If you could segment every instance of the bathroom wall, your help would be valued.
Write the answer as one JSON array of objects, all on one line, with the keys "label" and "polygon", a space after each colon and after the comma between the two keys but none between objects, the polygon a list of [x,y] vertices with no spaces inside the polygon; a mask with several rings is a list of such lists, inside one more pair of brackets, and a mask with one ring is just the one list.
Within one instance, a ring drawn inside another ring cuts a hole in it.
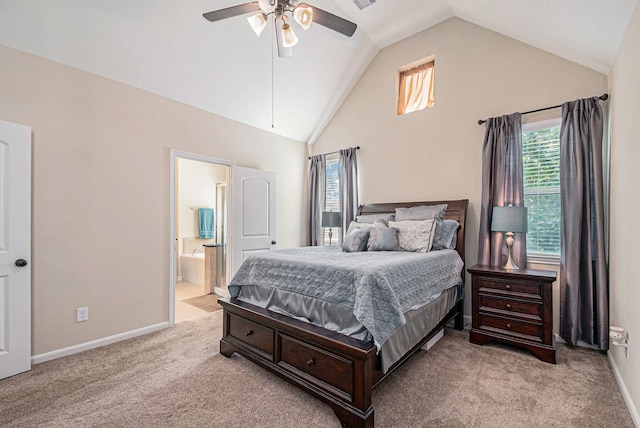
[{"label": "bathroom wall", "polygon": [[[191,253],[194,248],[206,243],[215,243],[215,239],[192,240],[187,238],[198,238],[198,208],[216,208],[216,183],[228,181],[228,167],[187,159],[176,159],[176,199],[177,211],[176,215],[177,253],[178,261],[183,252]],[[181,277],[181,264],[178,262],[176,274]],[[195,243],[187,248],[183,247],[185,242]],[[222,213],[213,212],[216,218]],[[197,252],[204,252],[204,248],[200,248]]]}]

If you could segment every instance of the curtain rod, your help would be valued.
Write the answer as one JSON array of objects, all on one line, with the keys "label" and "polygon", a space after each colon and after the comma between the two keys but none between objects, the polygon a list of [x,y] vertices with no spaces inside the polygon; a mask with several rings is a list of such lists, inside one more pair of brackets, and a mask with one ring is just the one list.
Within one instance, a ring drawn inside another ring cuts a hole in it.
[{"label": "curtain rod", "polygon": [[[562,103],[561,105],[559,105],[548,107],[533,110],[522,113],[522,115],[548,110],[557,108],[562,107]],[[601,100],[606,101],[608,98],[608,94],[606,93],[597,98]],[[478,120],[478,125],[481,125],[487,121],[485,120]]]},{"label": "curtain rod", "polygon": [[[339,149],[338,151],[329,152],[324,154],[325,156],[328,155],[332,154],[339,153]],[[358,150],[360,149],[360,146],[356,146],[355,149]],[[309,156],[308,159],[310,159],[313,157]]]}]

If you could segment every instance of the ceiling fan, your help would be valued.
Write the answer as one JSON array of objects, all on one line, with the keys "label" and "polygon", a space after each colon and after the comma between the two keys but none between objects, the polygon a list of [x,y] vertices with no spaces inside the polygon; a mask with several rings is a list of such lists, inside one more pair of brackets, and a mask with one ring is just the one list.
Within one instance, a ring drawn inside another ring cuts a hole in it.
[{"label": "ceiling fan", "polygon": [[292,56],[292,47],[299,41],[288,22],[291,15],[304,30],[308,29],[313,22],[338,32],[348,37],[352,36],[357,28],[356,24],[323,10],[295,0],[260,0],[205,13],[202,16],[209,21],[213,22],[245,14],[257,12],[246,19],[258,37],[266,26],[268,16],[274,14],[276,38],[278,46],[278,56],[283,57]]}]

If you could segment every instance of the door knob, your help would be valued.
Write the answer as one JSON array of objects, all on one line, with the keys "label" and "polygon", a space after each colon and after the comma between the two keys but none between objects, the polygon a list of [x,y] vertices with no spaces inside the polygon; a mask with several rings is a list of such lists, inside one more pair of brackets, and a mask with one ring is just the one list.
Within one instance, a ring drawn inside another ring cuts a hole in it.
[{"label": "door knob", "polygon": [[27,265],[28,264],[26,260],[23,259],[19,259],[15,261],[15,265],[19,267],[23,267]]},{"label": "door knob", "polygon": [[274,240],[275,241],[271,241],[271,245],[276,245],[276,241]]}]

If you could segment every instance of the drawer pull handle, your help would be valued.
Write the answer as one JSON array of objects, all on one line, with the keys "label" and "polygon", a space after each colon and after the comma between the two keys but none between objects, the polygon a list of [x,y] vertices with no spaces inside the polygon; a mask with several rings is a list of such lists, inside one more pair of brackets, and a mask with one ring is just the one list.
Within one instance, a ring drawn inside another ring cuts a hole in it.
[{"label": "drawer pull handle", "polygon": [[508,323],[506,325],[507,328],[511,329],[511,325],[512,324]]},{"label": "drawer pull handle", "polygon": [[505,287],[508,291],[509,290],[511,289],[511,285],[507,285],[509,284],[505,285]]},{"label": "drawer pull handle", "polygon": [[252,330],[248,330],[245,332],[245,336],[248,336],[246,337],[250,336],[254,334],[254,331]]},{"label": "drawer pull handle", "polygon": [[315,362],[314,358],[310,358],[307,362],[307,366],[311,367],[311,366],[315,364]]},{"label": "drawer pull handle", "polygon": [[511,305],[507,303],[506,306],[507,309],[511,309]]}]

